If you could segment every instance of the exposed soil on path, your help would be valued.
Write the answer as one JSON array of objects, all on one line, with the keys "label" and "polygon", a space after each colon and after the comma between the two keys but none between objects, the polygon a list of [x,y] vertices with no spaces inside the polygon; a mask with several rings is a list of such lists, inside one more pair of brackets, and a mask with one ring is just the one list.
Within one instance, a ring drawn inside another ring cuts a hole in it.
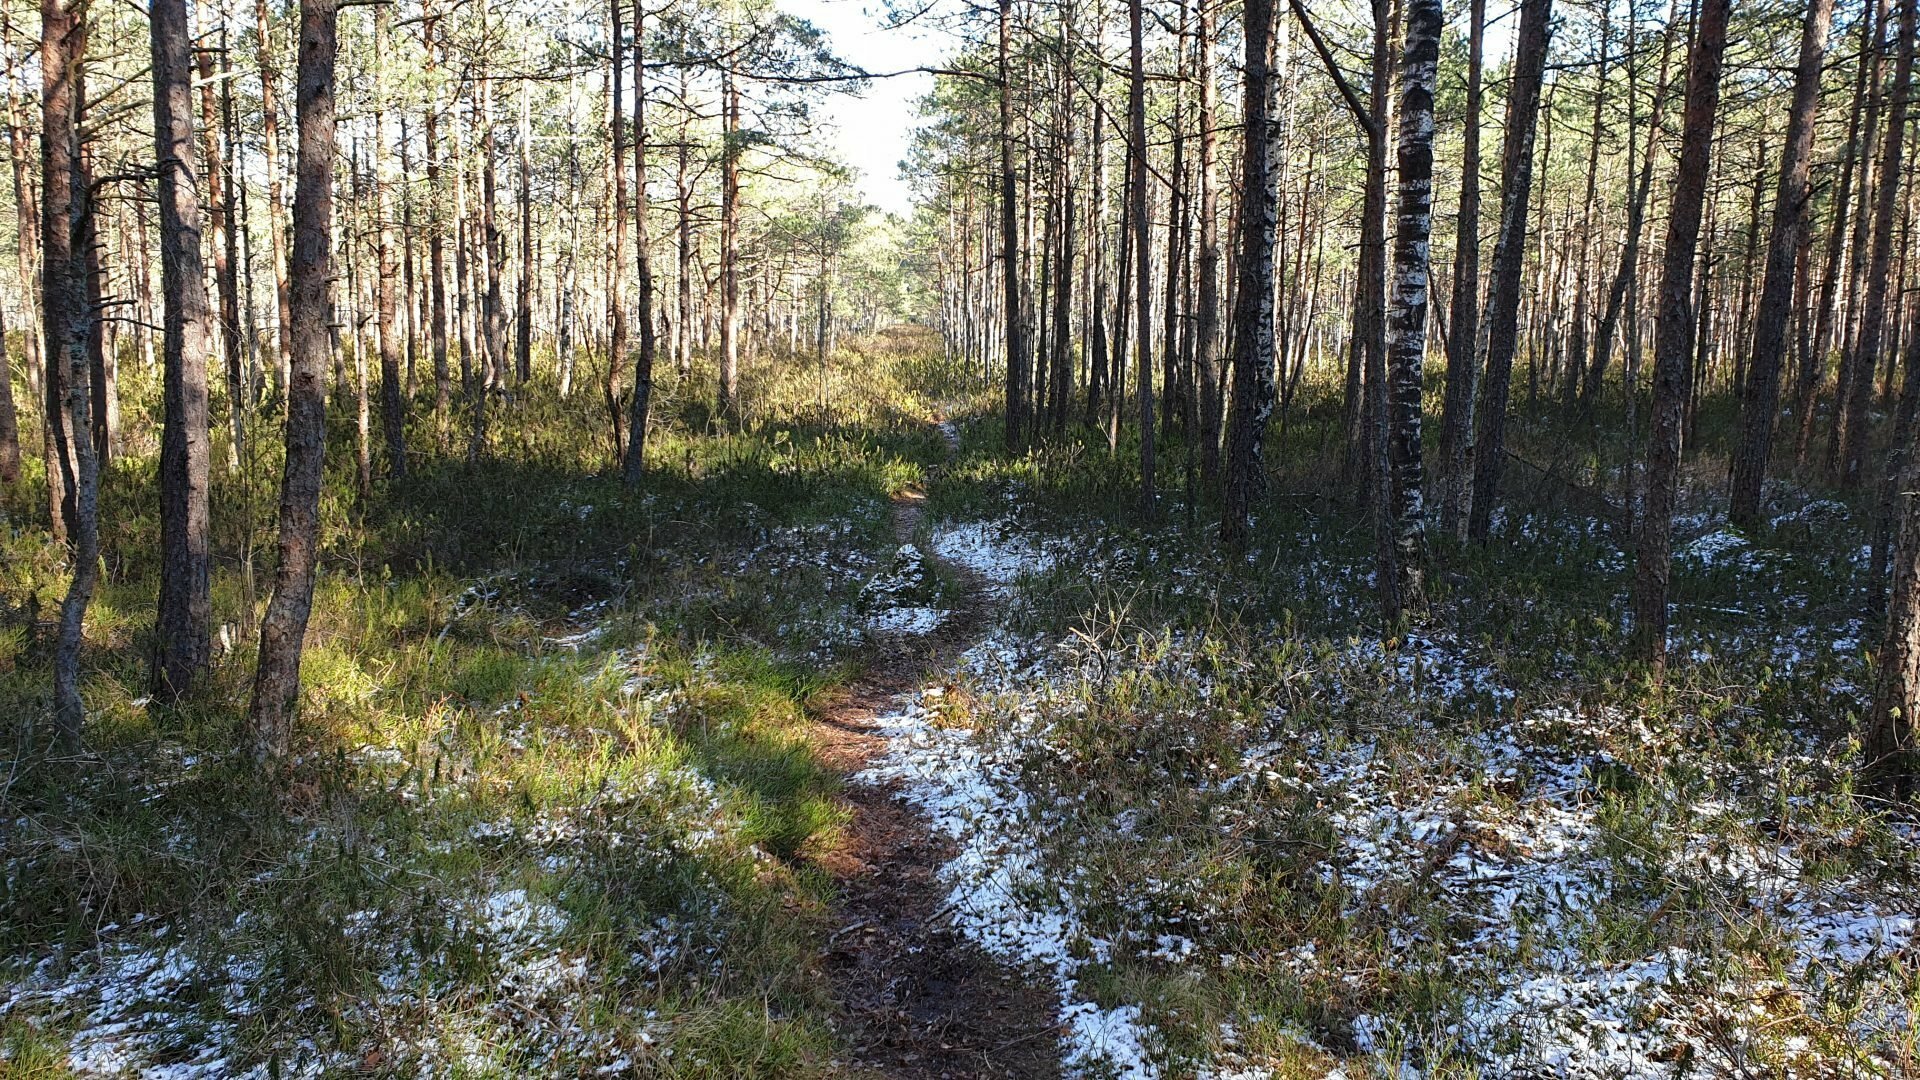
[{"label": "exposed soil on path", "polygon": [[[943,908],[948,891],[936,871],[953,853],[950,843],[932,833],[917,811],[897,800],[892,786],[849,781],[842,797],[852,816],[844,845],[823,862],[840,884],[840,899],[824,962],[845,1019],[842,1033],[852,1053],[851,1067],[865,1075],[914,1080],[973,1077],[1049,1078],[1059,1076],[1057,1004],[1051,994],[983,954],[955,931]],[[854,685],[818,713],[815,739],[821,759],[850,778],[887,749],[876,723],[977,639],[984,616],[977,599],[983,594],[961,569],[948,568],[969,585],[967,597],[933,634],[895,645]],[[894,500],[894,527],[900,543],[910,542],[922,522],[923,496],[912,491]]]}]

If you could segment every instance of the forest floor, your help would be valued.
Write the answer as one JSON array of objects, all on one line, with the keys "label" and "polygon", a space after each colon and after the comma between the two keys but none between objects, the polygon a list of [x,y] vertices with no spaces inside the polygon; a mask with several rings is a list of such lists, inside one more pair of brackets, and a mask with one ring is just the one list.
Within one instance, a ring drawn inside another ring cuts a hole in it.
[{"label": "forest floor", "polygon": [[[820,709],[815,739],[822,760],[849,780],[843,796],[851,813],[844,844],[826,861],[839,886],[835,927],[827,938],[826,956],[855,1062],[901,1080],[977,1077],[1043,1078],[1057,1074],[1055,1002],[1020,972],[989,957],[960,934],[947,917],[947,893],[938,873],[955,855],[952,841],[933,835],[922,815],[904,803],[899,782],[866,779],[861,775],[881,763],[888,750],[888,723],[978,637],[988,617],[980,581],[968,569],[930,559],[951,577],[945,608],[906,607],[905,611],[933,613],[895,621],[936,622],[930,632],[882,640],[880,657],[854,684]],[[924,540],[924,492],[914,488],[894,495],[891,520],[899,547],[892,575],[914,566]]]},{"label": "forest floor", "polygon": [[[1173,487],[1154,522],[1140,521],[1129,449],[1090,431],[1008,455],[987,392],[943,384],[925,339],[907,334],[871,344],[872,362],[824,389],[842,412],[821,418],[815,369],[762,366],[753,394],[783,404],[743,430],[714,433],[697,408],[709,387],[668,388],[647,492],[624,492],[578,408],[533,396],[501,420],[494,463],[424,465],[372,505],[352,497],[350,464],[329,481],[329,564],[308,653],[303,749],[286,786],[259,785],[235,736],[250,653],[224,654],[204,702],[163,712],[145,703],[141,630],[152,608],[135,469],[110,478],[111,572],[89,631],[89,751],[78,760],[15,755],[0,793],[0,1074],[13,1077],[525,1076],[1198,1078],[1920,1076],[1920,831],[1911,810],[1864,801],[1851,788],[1872,630],[1861,508],[1798,475],[1769,486],[1771,525],[1749,536],[1723,522],[1710,411],[1678,527],[1673,671],[1656,685],[1623,656],[1627,578],[1607,449],[1548,420],[1520,424],[1521,470],[1487,547],[1436,546],[1433,606],[1413,628],[1383,636],[1372,604],[1368,522],[1327,491],[1338,403],[1306,397],[1273,458],[1295,472],[1261,515],[1244,562],[1210,542],[1211,508]],[[58,550],[17,529],[0,553],[0,708],[16,718],[44,708],[48,600],[60,584]],[[226,551],[263,530],[272,472],[217,499]],[[244,580],[222,566],[222,612],[246,611]],[[1162,445],[1172,478],[1187,464],[1177,436]]]}]

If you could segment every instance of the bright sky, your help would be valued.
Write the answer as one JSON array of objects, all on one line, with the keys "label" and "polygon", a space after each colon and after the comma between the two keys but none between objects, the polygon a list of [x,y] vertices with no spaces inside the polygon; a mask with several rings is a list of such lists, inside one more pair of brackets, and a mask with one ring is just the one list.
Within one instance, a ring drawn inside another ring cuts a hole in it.
[{"label": "bright sky", "polygon": [[[933,76],[922,73],[872,81],[862,96],[840,93],[829,95],[821,110],[825,125],[821,132],[841,157],[859,171],[858,184],[867,199],[882,209],[906,215],[912,207],[910,186],[900,178],[898,163],[906,157],[915,120],[914,103],[932,89]],[[885,30],[882,0],[780,0],[782,8],[809,20],[828,33],[838,56],[870,72],[887,72],[922,66],[939,66],[955,48],[953,38],[939,31],[912,26]],[[1486,57],[1491,68],[1512,52],[1515,15],[1497,2],[1486,26]],[[1489,101],[1490,116],[1497,114],[1498,105]],[[1296,62],[1312,63],[1311,58],[1296,57]]]},{"label": "bright sky", "polygon": [[[872,81],[862,96],[831,94],[821,111],[828,125],[823,133],[843,158],[860,172],[858,182],[867,199],[883,209],[905,215],[911,208],[910,186],[899,177],[898,162],[906,157],[915,120],[914,103],[932,89],[933,76],[920,73]],[[881,29],[885,15],[879,0],[779,0],[783,8],[812,22],[829,33],[835,51],[841,58],[868,71],[885,72],[940,63],[949,49],[946,38],[914,28]]]}]

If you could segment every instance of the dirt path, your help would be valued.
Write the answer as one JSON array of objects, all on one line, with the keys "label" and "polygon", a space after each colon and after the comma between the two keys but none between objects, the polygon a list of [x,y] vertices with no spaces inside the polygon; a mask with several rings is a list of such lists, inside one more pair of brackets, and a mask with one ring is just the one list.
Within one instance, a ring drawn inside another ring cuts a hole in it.
[{"label": "dirt path", "polygon": [[[951,844],[932,833],[918,813],[896,799],[893,787],[849,781],[842,796],[852,816],[845,845],[826,864],[840,884],[840,899],[824,960],[845,1018],[843,1034],[853,1054],[852,1065],[865,1074],[907,1080],[984,1077],[1046,1078],[1059,1076],[1056,1004],[1051,995],[989,958],[955,932],[942,909],[948,891],[936,871],[952,854]],[[900,696],[917,689],[977,638],[983,621],[979,588],[968,587],[968,597],[933,634],[892,648],[867,674],[817,716],[816,742],[823,761],[851,778],[887,749],[875,721],[897,709]],[[912,491],[894,500],[893,521],[899,543],[910,542],[922,522],[924,496]]]}]

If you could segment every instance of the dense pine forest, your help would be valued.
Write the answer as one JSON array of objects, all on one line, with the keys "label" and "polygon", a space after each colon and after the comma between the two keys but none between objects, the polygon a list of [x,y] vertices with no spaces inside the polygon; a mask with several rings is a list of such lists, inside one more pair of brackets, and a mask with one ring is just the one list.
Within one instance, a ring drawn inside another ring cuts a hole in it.
[{"label": "dense pine forest", "polygon": [[[550,1077],[1581,1078],[1920,1076],[1920,149],[1914,127],[1920,0],[888,0],[251,0],[0,0],[10,206],[0,216],[0,1005],[0,1077]],[[856,164],[898,143],[897,176]]]}]

